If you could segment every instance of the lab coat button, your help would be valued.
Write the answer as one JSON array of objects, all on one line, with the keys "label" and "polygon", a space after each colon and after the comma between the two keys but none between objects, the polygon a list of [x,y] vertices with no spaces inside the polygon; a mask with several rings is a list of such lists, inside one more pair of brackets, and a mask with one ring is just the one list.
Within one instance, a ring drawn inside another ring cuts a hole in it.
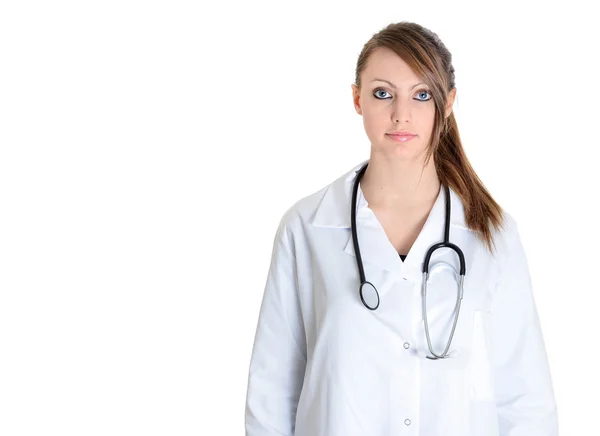
[{"label": "lab coat button", "polygon": [[407,349],[410,347],[410,344],[407,342],[404,343],[404,348]]},{"label": "lab coat button", "polygon": [[407,419],[404,421],[405,425],[409,426],[411,423],[410,419]]}]

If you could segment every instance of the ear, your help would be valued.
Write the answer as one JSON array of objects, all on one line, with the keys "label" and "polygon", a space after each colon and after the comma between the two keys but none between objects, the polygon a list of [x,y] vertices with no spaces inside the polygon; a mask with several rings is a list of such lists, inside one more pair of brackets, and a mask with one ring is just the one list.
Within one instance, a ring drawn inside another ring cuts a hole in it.
[{"label": "ear", "polygon": [[445,115],[445,119],[449,116],[452,111],[453,106],[456,95],[456,88],[454,88],[449,92],[448,97],[448,102],[446,108]]},{"label": "ear", "polygon": [[352,84],[351,86],[352,90],[352,94],[354,107],[356,111],[359,115],[362,115],[362,109],[360,105],[360,91],[356,85]]}]

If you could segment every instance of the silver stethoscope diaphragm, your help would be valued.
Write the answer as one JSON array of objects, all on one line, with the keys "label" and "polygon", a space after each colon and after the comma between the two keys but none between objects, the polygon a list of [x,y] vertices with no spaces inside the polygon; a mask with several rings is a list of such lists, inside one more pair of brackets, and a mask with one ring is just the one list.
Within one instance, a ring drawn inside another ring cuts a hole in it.
[{"label": "silver stethoscope diaphragm", "polygon": [[374,285],[367,281],[364,281],[360,286],[360,296],[363,303],[368,309],[373,310],[377,309],[379,305],[380,301],[378,292]]}]

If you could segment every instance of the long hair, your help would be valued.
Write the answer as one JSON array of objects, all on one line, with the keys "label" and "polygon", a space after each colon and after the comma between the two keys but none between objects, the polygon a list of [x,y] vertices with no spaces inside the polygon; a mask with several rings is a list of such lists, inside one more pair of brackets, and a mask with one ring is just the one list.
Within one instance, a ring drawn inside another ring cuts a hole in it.
[{"label": "long hair", "polygon": [[435,107],[435,117],[431,140],[428,145],[424,161],[426,166],[432,156],[434,156],[435,168],[441,183],[453,189],[461,199],[464,207],[466,224],[485,244],[492,254],[495,247],[492,227],[498,230],[504,226],[502,208],[492,197],[475,172],[468,160],[462,145],[456,120],[453,112],[445,119],[445,110],[448,99],[448,93],[456,86],[451,54],[436,34],[420,25],[412,22],[403,21],[390,24],[372,36],[364,46],[358,57],[355,76],[355,84],[360,90],[361,84],[360,76],[367,63],[370,54],[377,48],[384,47],[391,49],[407,63],[412,69],[431,89]]}]

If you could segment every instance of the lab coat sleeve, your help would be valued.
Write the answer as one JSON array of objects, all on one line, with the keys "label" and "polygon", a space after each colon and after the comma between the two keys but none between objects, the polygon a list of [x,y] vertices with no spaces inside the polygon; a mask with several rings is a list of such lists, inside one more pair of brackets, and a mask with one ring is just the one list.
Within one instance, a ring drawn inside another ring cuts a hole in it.
[{"label": "lab coat sleeve", "polygon": [[290,237],[282,220],[277,230],[273,246],[270,264],[261,304],[250,363],[247,392],[245,420],[246,436],[293,436],[295,429],[295,419],[306,366],[306,339],[299,301],[295,257],[290,247]]},{"label": "lab coat sleeve", "polygon": [[558,436],[558,419],[551,376],[543,336],[534,298],[527,260],[517,227],[516,222],[511,218],[513,229],[507,243],[507,255],[494,289],[491,309],[493,366],[495,381],[495,398],[497,410],[499,436]]}]

